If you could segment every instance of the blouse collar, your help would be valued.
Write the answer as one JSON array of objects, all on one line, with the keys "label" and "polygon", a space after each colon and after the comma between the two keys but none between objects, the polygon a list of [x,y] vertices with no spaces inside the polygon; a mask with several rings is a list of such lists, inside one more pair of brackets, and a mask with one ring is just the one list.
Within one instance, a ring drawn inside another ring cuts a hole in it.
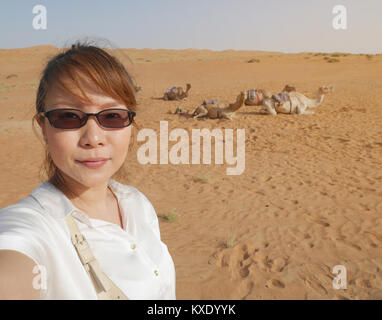
[{"label": "blouse collar", "polygon": [[[45,211],[49,212],[51,216],[57,219],[63,219],[70,214],[79,221],[87,225],[88,227],[93,228],[100,225],[111,224],[110,222],[91,218],[81,210],[74,206],[73,204],[62,191],[56,188],[53,184],[48,181],[45,181],[32,191],[31,195],[38,201]],[[119,203],[124,198],[132,191],[128,187],[110,178],[108,184],[117,198]]]}]

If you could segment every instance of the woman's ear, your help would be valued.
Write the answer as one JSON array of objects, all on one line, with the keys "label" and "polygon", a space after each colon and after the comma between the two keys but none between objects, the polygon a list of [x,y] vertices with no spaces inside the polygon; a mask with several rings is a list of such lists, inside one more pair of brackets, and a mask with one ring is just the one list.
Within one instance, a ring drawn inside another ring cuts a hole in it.
[{"label": "woman's ear", "polygon": [[43,116],[41,116],[38,114],[36,114],[35,117],[35,119],[41,128],[42,130],[44,126],[44,121],[42,120]]},{"label": "woman's ear", "polygon": [[35,117],[36,120],[40,127],[42,131],[43,137],[45,141],[46,142],[47,142],[45,128],[45,120],[44,122],[45,117],[37,114]]}]

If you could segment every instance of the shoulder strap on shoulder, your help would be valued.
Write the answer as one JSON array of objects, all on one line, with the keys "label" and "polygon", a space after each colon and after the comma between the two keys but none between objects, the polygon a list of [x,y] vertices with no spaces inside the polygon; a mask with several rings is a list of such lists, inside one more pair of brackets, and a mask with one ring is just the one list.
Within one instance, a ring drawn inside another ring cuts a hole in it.
[{"label": "shoulder strap on shoulder", "polygon": [[70,231],[71,236],[71,240],[83,265],[89,276],[91,280],[96,291],[97,295],[100,300],[128,300],[128,297],[124,294],[122,290],[116,286],[114,282],[102,271],[97,260],[95,258],[84,236],[81,234],[79,229],[71,214],[69,214],[65,219],[67,225]]}]

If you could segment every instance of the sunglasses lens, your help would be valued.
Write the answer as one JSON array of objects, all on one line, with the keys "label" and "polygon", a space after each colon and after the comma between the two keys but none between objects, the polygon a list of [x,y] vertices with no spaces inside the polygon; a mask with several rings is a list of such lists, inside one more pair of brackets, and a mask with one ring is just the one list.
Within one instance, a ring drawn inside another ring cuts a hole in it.
[{"label": "sunglasses lens", "polygon": [[108,109],[110,110],[105,110],[99,113],[99,117],[98,118],[101,125],[105,127],[112,128],[121,128],[129,126],[132,122],[133,116],[129,111],[130,110],[112,109]]},{"label": "sunglasses lens", "polygon": [[48,113],[48,116],[49,120],[54,127],[64,129],[72,129],[81,127],[82,124],[85,117],[84,116],[81,112],[79,112],[72,110],[61,110],[57,109],[59,110],[54,110]]}]

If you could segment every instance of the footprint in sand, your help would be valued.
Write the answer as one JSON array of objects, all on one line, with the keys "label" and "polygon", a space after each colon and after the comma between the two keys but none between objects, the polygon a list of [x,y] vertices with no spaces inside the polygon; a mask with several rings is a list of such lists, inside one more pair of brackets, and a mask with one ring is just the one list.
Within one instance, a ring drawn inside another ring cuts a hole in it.
[{"label": "footprint in sand", "polygon": [[227,267],[230,269],[235,270],[234,273],[239,275],[243,279],[248,277],[250,273],[250,268],[253,262],[249,253],[248,248],[246,244],[234,248],[230,248],[226,250],[220,251],[222,252],[216,254],[216,264],[221,267]]},{"label": "footprint in sand", "polygon": [[321,225],[325,227],[329,227],[331,225],[324,219],[326,218],[309,218],[310,221]]},{"label": "footprint in sand", "polygon": [[355,282],[356,285],[362,288],[367,289],[371,288],[373,287],[369,279],[356,279]]},{"label": "footprint in sand", "polygon": [[250,273],[249,270],[249,265],[247,265],[247,266],[241,269],[240,269],[239,273],[241,277],[241,278],[245,278],[248,277],[249,273]]},{"label": "footprint in sand", "polygon": [[276,279],[272,279],[268,281],[267,282],[265,286],[265,287],[270,288],[284,289],[285,288],[285,284],[281,281]]},{"label": "footprint in sand", "polygon": [[243,295],[241,299],[244,300],[251,294],[254,286],[254,284],[251,280],[249,283],[245,284],[246,288],[245,288],[247,292],[247,294]]},{"label": "footprint in sand", "polygon": [[276,272],[282,272],[283,270],[287,265],[288,264],[286,260],[280,257],[277,258],[272,261],[271,271]]},{"label": "footprint in sand", "polygon": [[373,248],[377,248],[380,241],[377,235],[373,233],[369,232],[364,232],[367,234],[368,244],[369,246]]},{"label": "footprint in sand", "polygon": [[355,249],[359,251],[362,251],[362,248],[358,245],[349,241],[341,240],[340,242],[351,248]]}]

